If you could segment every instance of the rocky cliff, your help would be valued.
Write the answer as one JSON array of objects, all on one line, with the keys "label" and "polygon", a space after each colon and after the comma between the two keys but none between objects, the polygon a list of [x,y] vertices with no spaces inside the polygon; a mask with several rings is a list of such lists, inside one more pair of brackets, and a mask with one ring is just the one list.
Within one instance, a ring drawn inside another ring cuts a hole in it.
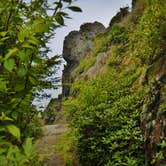
[{"label": "rocky cliff", "polygon": [[73,72],[83,59],[85,59],[89,57],[93,47],[94,47],[94,39],[98,34],[103,32],[105,31],[105,27],[100,23],[99,22],[96,22],[92,23],[86,23],[82,25],[81,26],[79,31],[73,31],[71,32],[65,37],[63,51],[63,58],[66,60],[67,64],[64,69],[63,74],[63,89],[62,96],[66,97],[69,96],[70,90],[70,86],[69,84],[73,82],[73,81],[71,77],[71,73]]},{"label": "rocky cliff", "polygon": [[[156,0],[134,0],[132,11],[128,12],[122,8],[114,18],[110,27],[106,28],[101,24],[97,22],[93,23],[87,23],[81,26],[79,31],[73,31],[66,37],[64,43],[63,56],[67,63],[63,73],[63,97],[70,97],[63,105],[65,105],[64,109],[67,113],[72,128],[76,129],[77,133],[77,153],[80,165],[95,166],[133,165],[148,166],[163,166],[166,162],[166,53],[166,31],[165,27],[166,23],[166,18],[165,14],[166,4],[164,1]],[[121,13],[125,11],[125,14]]]}]

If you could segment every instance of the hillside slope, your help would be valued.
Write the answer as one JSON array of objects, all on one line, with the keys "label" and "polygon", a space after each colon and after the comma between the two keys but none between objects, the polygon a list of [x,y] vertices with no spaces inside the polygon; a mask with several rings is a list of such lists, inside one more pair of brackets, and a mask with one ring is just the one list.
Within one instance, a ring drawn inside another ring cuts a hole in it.
[{"label": "hillside slope", "polygon": [[132,12],[122,13],[115,16],[112,20],[109,27],[106,30],[100,23],[86,24],[87,31],[72,32],[65,38],[64,45],[63,57],[68,62],[63,74],[63,95],[66,99],[62,105],[72,128],[76,135],[77,143],[77,154],[80,165],[93,166],[150,166],[148,165],[161,166],[166,164],[166,53],[166,17],[165,13],[166,5],[165,1],[157,0],[134,0]]}]

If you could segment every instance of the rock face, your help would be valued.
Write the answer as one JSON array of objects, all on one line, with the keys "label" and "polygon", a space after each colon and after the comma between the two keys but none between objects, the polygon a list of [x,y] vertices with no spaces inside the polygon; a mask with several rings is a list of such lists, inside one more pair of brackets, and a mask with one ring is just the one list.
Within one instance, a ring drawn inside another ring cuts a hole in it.
[{"label": "rock face", "polygon": [[105,31],[105,27],[100,23],[99,22],[96,22],[92,23],[86,23],[82,25],[81,26],[79,31],[73,31],[68,34],[69,35],[65,37],[63,51],[63,58],[65,59],[68,64],[73,63],[78,63],[87,56],[87,54],[93,47],[94,42],[93,41],[94,37],[101,32]]},{"label": "rock face", "polygon": [[[164,152],[162,158],[161,156],[157,158],[156,162],[154,164],[155,166],[159,166],[166,163],[166,147],[164,144],[166,136],[166,110],[165,106],[166,98],[166,57],[163,57],[158,60],[158,63],[156,63],[154,71],[153,70],[156,79],[153,83],[149,84],[149,90],[144,102],[143,109],[142,127],[146,156],[150,162],[153,158],[153,157],[162,152]],[[163,146],[162,148],[162,144],[163,142]]]},{"label": "rock face", "polygon": [[105,71],[108,57],[109,57],[110,53],[109,50],[108,52],[104,52],[98,53],[97,58],[96,56],[96,61],[93,66],[89,68],[89,69],[85,74],[84,72],[84,77],[92,78],[96,76],[96,75],[101,73]]},{"label": "rock face", "polygon": [[65,37],[63,51],[63,58],[66,60],[67,64],[64,69],[63,74],[63,78],[62,76],[63,82],[63,90],[62,95],[66,97],[69,95],[70,91],[70,85],[69,85],[72,81],[70,78],[72,72],[80,62],[82,60],[86,58],[88,58],[89,54],[92,49],[94,45],[94,38],[100,33],[105,31],[105,27],[100,23],[99,22],[95,22],[93,23],[86,23],[82,25],[81,26],[79,31],[73,31],[68,34],[69,35]]}]

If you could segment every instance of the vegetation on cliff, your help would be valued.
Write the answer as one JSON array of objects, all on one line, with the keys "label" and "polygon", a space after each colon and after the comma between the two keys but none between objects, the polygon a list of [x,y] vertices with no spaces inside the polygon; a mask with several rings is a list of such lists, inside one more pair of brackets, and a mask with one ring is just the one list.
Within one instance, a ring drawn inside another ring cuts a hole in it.
[{"label": "vegetation on cliff", "polygon": [[[75,77],[71,87],[70,95],[64,103],[64,110],[68,118],[72,128],[74,128],[77,145],[76,144],[78,158],[80,165],[95,166],[151,166],[149,165],[162,166],[166,163],[166,126],[165,124],[166,120],[165,107],[166,97],[165,93],[166,73],[166,40],[165,35],[166,15],[165,17],[166,2],[159,0],[133,1],[133,8],[131,12],[119,22],[114,20],[110,27],[104,32],[95,37],[94,42],[94,46],[91,51],[90,63],[88,59],[81,61],[77,67],[73,72]],[[104,64],[106,69],[104,73],[95,74],[94,78],[90,78],[87,73],[93,66],[95,62],[91,60],[99,56],[103,52],[107,52],[108,55],[106,64]]]},{"label": "vegetation on cliff", "polygon": [[57,56],[50,58],[46,55],[49,51],[47,44],[49,40],[54,33],[54,30],[64,24],[64,18],[68,17],[67,13],[61,11],[62,7],[64,6],[73,11],[81,11],[81,9],[75,6],[71,6],[72,0],[61,0],[53,2],[51,7],[47,0],[35,0],[31,1],[21,0],[1,0],[0,3],[0,166],[22,166],[27,165],[31,166],[38,165],[42,165],[40,158],[36,153],[32,138],[35,138],[40,135],[40,127],[41,123],[39,117],[39,112],[32,103],[32,102],[36,94],[44,88],[54,87],[51,81],[45,79],[45,77],[49,76],[51,72],[50,68],[57,64]]}]

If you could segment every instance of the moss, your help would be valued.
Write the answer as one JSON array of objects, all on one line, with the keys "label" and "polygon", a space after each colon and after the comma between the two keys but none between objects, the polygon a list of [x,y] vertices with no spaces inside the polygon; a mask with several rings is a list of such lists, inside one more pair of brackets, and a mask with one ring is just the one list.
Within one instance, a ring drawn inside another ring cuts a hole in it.
[{"label": "moss", "polygon": [[96,59],[96,57],[92,57],[87,59],[82,60],[76,70],[76,74],[80,74],[84,72],[85,71],[86,71],[95,63]]}]

